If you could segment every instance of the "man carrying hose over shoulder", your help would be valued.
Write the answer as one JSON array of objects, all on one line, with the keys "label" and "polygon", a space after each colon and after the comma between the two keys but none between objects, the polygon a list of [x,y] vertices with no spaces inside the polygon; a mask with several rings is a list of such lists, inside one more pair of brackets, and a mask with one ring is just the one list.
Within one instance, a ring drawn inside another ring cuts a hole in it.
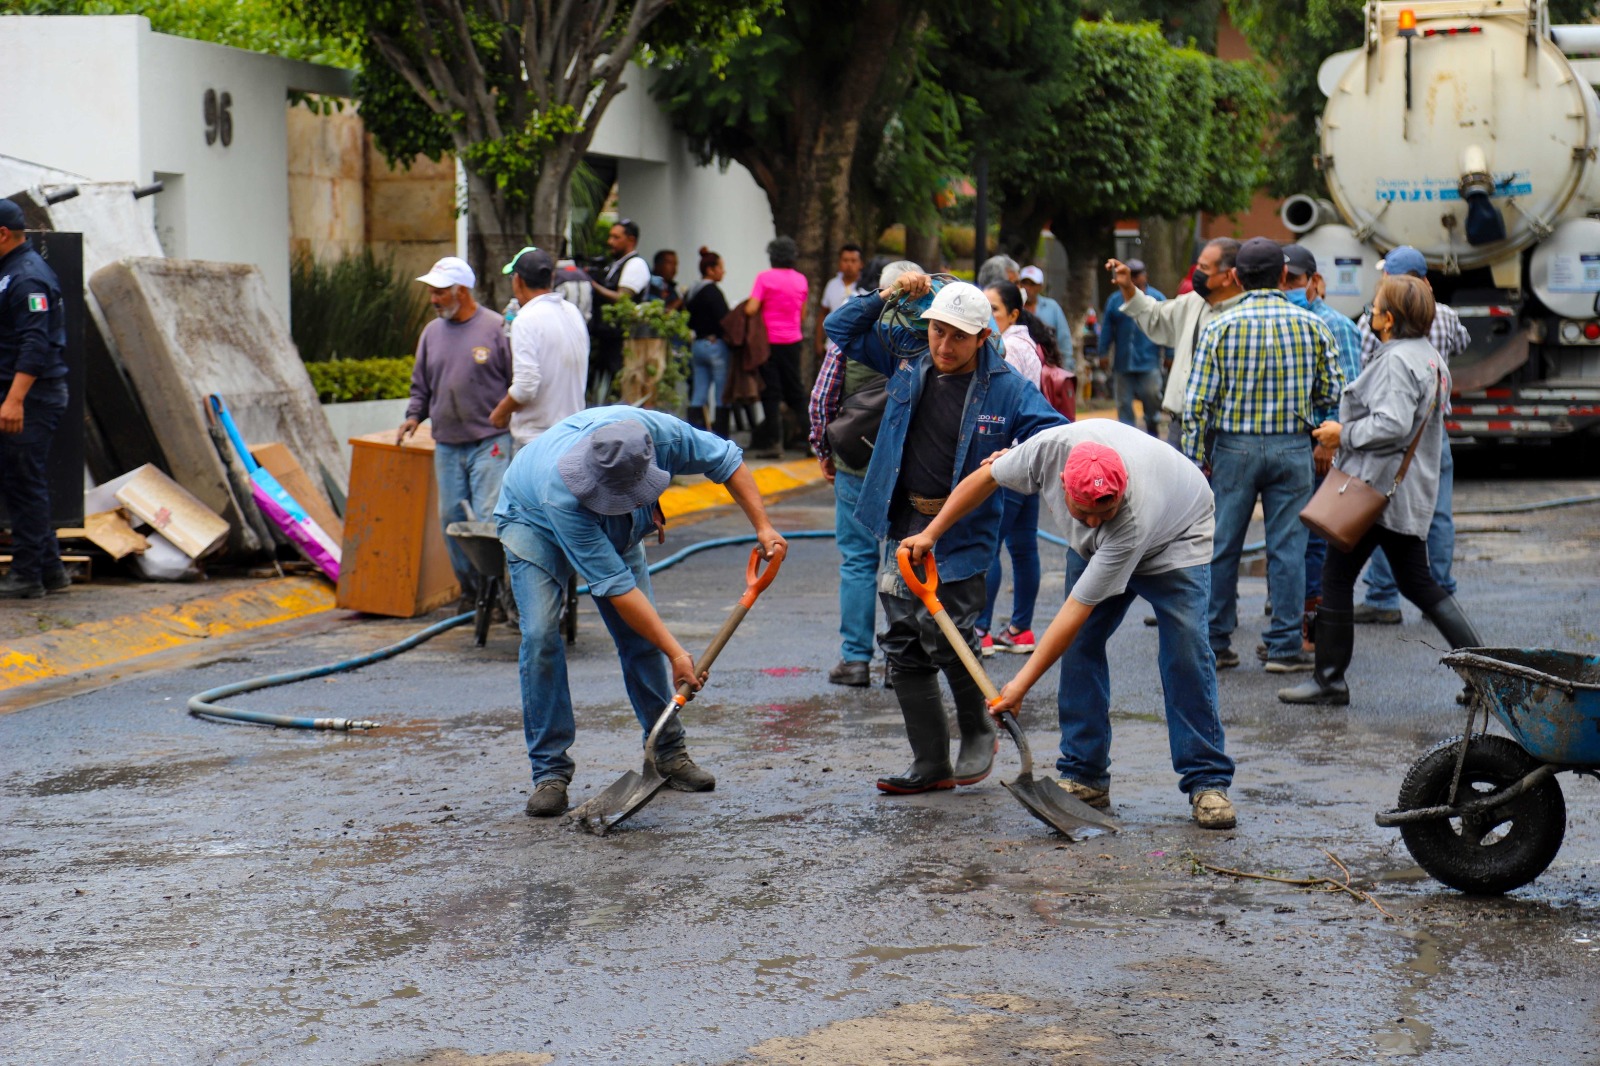
[{"label": "man carrying hose over shoulder", "polygon": [[961,519],[987,505],[999,485],[1024,494],[1041,494],[1070,544],[1066,564],[1067,599],[1016,677],[1003,688],[997,711],[1016,712],[1029,689],[1059,658],[1060,787],[1091,806],[1110,807],[1110,680],[1105,647],[1137,596],[1154,606],[1159,636],[1158,663],[1162,678],[1172,760],[1198,826],[1213,829],[1233,828],[1237,817],[1227,793],[1234,774],[1219,719],[1215,662],[1206,636],[1215,505],[1210,487],[1197,467],[1169,445],[1122,423],[1098,419],[1049,430],[995,457],[957,486],[940,514],[921,533],[904,540],[915,564]]},{"label": "man carrying hose over shoulder", "polygon": [[[903,774],[878,779],[877,788],[889,794],[911,794],[977,783],[990,773],[996,746],[996,725],[986,712],[984,697],[925,608],[904,584],[894,558],[900,541],[923,530],[940,513],[956,484],[998,448],[1065,421],[1034,386],[1009,367],[991,329],[992,311],[983,290],[965,282],[948,282],[928,301],[933,285],[927,274],[902,273],[889,288],[850,299],[824,321],[828,336],[846,357],[888,376],[886,405],[854,516],[884,545],[887,564],[879,568],[879,597],[885,609],[886,632],[880,637],[912,750],[914,762]],[[1001,500],[979,500],[971,517],[948,524],[947,552],[940,558],[942,603],[975,653],[979,649],[973,626],[986,601],[986,573],[997,544]],[[937,678],[942,669],[954,696],[961,743],[954,766],[950,760],[949,729]],[[880,324],[891,298],[899,309]]]},{"label": "man carrying hose over shoulder", "polygon": [[[675,474],[699,473],[726,487],[749,520],[766,560],[781,561],[787,546],[767,518],[758,490],[738,446],[671,416],[626,406],[592,408],[565,418],[518,451],[504,479],[495,517],[506,555],[522,633],[519,657],[524,726],[534,788],[526,807],[527,815],[546,817],[564,813],[574,763],[567,753],[576,732],[559,619],[569,577],[575,571],[587,584],[619,654],[626,691],[646,736],[673,697],[676,685],[702,686],[692,657],[673,636],[655,610],[642,540],[650,534],[664,541],[665,521],[658,500]],[[674,718],[658,739],[656,764],[671,786],[682,791],[710,791],[715,777],[690,760],[681,724]]]}]

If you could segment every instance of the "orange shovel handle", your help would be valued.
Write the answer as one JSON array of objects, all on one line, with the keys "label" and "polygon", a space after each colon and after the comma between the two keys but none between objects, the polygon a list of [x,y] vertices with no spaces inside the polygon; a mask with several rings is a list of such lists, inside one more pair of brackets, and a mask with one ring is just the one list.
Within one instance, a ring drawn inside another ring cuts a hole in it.
[{"label": "orange shovel handle", "polygon": [[936,564],[933,552],[929,551],[924,555],[925,579],[919,579],[914,571],[910,556],[910,548],[901,547],[897,551],[897,562],[901,576],[911,591],[924,605],[931,614],[937,614],[943,610],[942,604],[937,597],[936,592],[939,583]]},{"label": "orange shovel handle", "polygon": [[747,588],[738,602],[747,609],[753,606],[761,592],[771,584],[778,574],[781,564],[781,558],[774,557],[763,570],[760,565],[763,561],[761,547],[752,548],[746,571]]}]

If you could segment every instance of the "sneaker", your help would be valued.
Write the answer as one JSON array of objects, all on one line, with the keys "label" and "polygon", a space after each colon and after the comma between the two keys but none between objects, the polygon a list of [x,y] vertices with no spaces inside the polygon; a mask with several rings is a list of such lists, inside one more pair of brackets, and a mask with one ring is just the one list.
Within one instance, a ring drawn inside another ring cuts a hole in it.
[{"label": "sneaker", "polygon": [[530,817],[552,817],[565,813],[568,805],[567,782],[559,778],[547,778],[537,784],[526,805],[525,812]]},{"label": "sneaker", "polygon": [[668,786],[678,791],[691,792],[705,792],[715,790],[715,776],[696,765],[684,749],[657,762],[657,769],[667,780]]},{"label": "sneaker", "polygon": [[1035,650],[1035,636],[1031,629],[1018,632],[1012,630],[1008,625],[994,640],[999,649],[1010,653],[1021,654],[1029,654]]},{"label": "sneaker", "polygon": [[1215,651],[1216,669],[1223,669],[1234,668],[1240,665],[1239,655],[1230,647]]},{"label": "sneaker", "polygon": [[994,639],[987,633],[980,634],[980,647],[981,655],[986,658],[991,657],[996,653],[996,648]]},{"label": "sneaker", "polygon": [[1216,830],[1233,829],[1236,825],[1236,811],[1225,790],[1220,788],[1203,788],[1191,795],[1191,813],[1194,821],[1201,828]]},{"label": "sneaker", "polygon": [[1290,673],[1310,671],[1315,667],[1315,657],[1301,651],[1288,658],[1280,658],[1268,659],[1265,666],[1266,672],[1277,673]]},{"label": "sneaker", "polygon": [[29,581],[8,572],[0,581],[0,599],[33,599],[45,597],[45,586],[37,579]]},{"label": "sneaker", "polygon": [[1110,806],[1109,788],[1099,789],[1068,778],[1062,778],[1056,782],[1061,789],[1093,808],[1106,811]]},{"label": "sneaker", "polygon": [[1399,625],[1402,621],[1402,614],[1399,608],[1382,608],[1363,603],[1355,607],[1353,613],[1353,621],[1357,624]]},{"label": "sneaker", "polygon": [[828,677],[829,683],[852,687],[869,687],[871,683],[870,672],[870,663],[865,661],[841,661],[830,670]]}]

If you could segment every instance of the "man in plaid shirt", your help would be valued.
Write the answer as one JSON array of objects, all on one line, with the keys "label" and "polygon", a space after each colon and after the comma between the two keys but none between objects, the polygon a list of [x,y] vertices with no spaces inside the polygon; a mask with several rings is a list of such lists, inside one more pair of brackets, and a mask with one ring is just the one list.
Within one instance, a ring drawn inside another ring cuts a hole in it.
[{"label": "man in plaid shirt", "polygon": [[[1435,581],[1453,596],[1457,587],[1450,570],[1454,551],[1453,498],[1453,457],[1446,434],[1442,449],[1439,488],[1427,538],[1430,571]],[[1357,623],[1398,624],[1402,621],[1399,591],[1387,558],[1380,549],[1371,556],[1364,579],[1367,589],[1364,602],[1356,606],[1353,617]],[[1435,317],[1427,338],[1448,366],[1465,351],[1472,341],[1456,310],[1437,301]],[[1393,249],[1379,265],[1383,273],[1391,276],[1408,274],[1427,280],[1427,262],[1420,252],[1408,245]],[[1377,352],[1381,342],[1369,327],[1369,313],[1364,313],[1357,324],[1361,340],[1361,366],[1365,366]]]},{"label": "man in plaid shirt", "polygon": [[1334,336],[1317,315],[1292,305],[1280,289],[1287,265],[1281,245],[1265,238],[1252,238],[1240,248],[1234,268],[1245,293],[1236,306],[1212,320],[1203,330],[1186,390],[1182,451],[1210,473],[1216,501],[1216,532],[1211,574],[1209,636],[1219,669],[1239,665],[1230,641],[1237,622],[1238,561],[1256,501],[1262,501],[1266,528],[1269,594],[1273,607],[1272,621],[1264,636],[1268,651],[1266,670],[1277,674],[1311,669],[1314,661],[1301,648],[1301,609],[1304,600],[1307,530],[1297,517],[1310,498],[1314,479],[1311,430],[1335,415],[1345,381]]}]

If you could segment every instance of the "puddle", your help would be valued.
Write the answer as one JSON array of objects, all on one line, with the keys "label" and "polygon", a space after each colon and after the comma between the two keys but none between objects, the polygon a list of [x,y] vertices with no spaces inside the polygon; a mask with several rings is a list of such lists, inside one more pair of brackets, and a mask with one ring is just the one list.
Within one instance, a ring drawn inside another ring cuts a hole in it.
[{"label": "puddle", "polygon": [[[854,982],[881,964],[895,962],[916,956],[949,952],[964,952],[978,949],[978,945],[948,943],[934,945],[910,947],[884,946],[871,946],[847,958],[865,960],[854,964],[848,979]],[[899,976],[886,972],[883,976]]]},{"label": "puddle", "polygon": [[1400,989],[1396,1001],[1396,1018],[1374,1036],[1377,1057],[1384,1058],[1420,1056],[1432,1048],[1434,1028],[1418,1017],[1420,997],[1428,990],[1429,982],[1440,973],[1441,953],[1439,941],[1430,933],[1420,930],[1409,935],[1413,941],[1415,954],[1405,967],[1413,974],[1406,985]]},{"label": "puddle", "polygon": [[228,755],[204,759],[183,761],[169,761],[144,765],[103,765],[91,766],[44,778],[21,787],[23,794],[38,797],[78,794],[113,788],[144,788],[181,785],[204,774],[216,771],[242,760]]}]

